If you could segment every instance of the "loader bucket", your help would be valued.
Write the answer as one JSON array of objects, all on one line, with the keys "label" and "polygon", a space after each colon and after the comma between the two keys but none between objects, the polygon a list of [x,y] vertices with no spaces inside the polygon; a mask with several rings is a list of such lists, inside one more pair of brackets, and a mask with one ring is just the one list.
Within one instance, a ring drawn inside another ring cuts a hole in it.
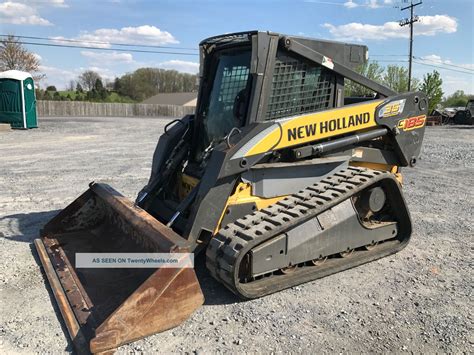
[{"label": "loader bucket", "polygon": [[91,184],[89,189],[48,223],[41,232],[41,238],[34,241],[48,280],[73,343],[79,353],[95,353],[112,351],[120,345],[175,327],[188,318],[203,303],[204,298],[194,271],[190,268],[75,268],[76,253],[122,252],[179,253],[192,252],[190,244],[184,239],[106,184]]}]

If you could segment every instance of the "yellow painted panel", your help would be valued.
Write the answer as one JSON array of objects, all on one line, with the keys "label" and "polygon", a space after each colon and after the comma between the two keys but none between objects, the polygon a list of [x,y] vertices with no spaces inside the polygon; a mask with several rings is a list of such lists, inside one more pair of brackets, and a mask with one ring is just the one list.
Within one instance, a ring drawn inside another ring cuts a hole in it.
[{"label": "yellow painted panel", "polygon": [[256,196],[252,195],[252,191],[251,184],[245,183],[239,183],[234,193],[230,196],[220,217],[219,222],[214,231],[215,235],[221,227],[222,228],[221,224],[225,213],[230,206],[238,204],[251,203],[255,203],[257,210],[265,208],[279,201],[288,195],[271,198],[263,198]]},{"label": "yellow painted panel", "polygon": [[358,161],[354,161],[349,163],[351,164],[349,165],[353,166],[369,168],[369,169],[383,171],[388,171],[395,175],[396,179],[398,180],[401,185],[403,181],[402,173],[399,173],[399,167],[395,165],[391,165],[375,163]]},{"label": "yellow painted panel", "polygon": [[284,120],[276,121],[280,126],[276,127],[245,154],[245,156],[250,156],[297,145],[332,137],[373,127],[377,125],[375,121],[375,109],[383,100],[377,100],[367,103],[357,104],[315,113],[298,116]]}]

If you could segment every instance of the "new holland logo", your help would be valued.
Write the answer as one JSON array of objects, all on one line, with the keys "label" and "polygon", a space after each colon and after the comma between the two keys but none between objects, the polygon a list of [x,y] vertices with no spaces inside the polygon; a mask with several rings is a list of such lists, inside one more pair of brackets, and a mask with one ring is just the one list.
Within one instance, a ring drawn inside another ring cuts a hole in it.
[{"label": "new holland logo", "polygon": [[319,134],[323,134],[336,131],[341,131],[353,127],[369,123],[370,119],[370,112],[364,112],[364,113],[336,118],[324,121],[317,123],[313,123],[293,128],[289,128],[287,131],[287,135],[288,141],[290,141],[304,138],[314,136],[319,133]]},{"label": "new holland logo", "polygon": [[402,99],[402,100],[393,101],[382,107],[380,111],[379,112],[379,117],[384,118],[395,116],[403,112],[406,101],[406,99]]}]

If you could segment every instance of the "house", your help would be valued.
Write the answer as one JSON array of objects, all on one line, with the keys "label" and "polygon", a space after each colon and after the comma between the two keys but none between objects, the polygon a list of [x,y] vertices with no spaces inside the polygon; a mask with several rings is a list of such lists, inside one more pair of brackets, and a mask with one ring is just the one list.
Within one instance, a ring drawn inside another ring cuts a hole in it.
[{"label": "house", "polygon": [[148,98],[141,103],[146,104],[153,104],[166,105],[189,106],[196,106],[197,98],[197,92],[188,92],[186,93],[161,93]]}]

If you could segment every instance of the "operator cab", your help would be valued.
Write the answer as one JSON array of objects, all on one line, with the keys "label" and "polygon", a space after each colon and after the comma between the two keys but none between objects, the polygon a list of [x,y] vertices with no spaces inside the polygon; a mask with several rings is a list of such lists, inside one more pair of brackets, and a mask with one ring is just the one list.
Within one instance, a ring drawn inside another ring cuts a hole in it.
[{"label": "operator cab", "polygon": [[[344,105],[344,77],[333,70],[333,60],[341,63],[346,67],[352,69],[366,62],[368,50],[366,46],[297,37],[291,37],[269,32],[250,31],[208,38],[200,43],[201,66],[200,71],[200,89],[195,119],[192,160],[200,163],[207,158],[212,148],[226,140],[229,134],[248,127],[257,122],[261,123],[328,109]],[[310,52],[323,52],[332,57],[324,57],[321,63],[311,60],[301,52],[293,50],[288,45],[294,38]]]}]

